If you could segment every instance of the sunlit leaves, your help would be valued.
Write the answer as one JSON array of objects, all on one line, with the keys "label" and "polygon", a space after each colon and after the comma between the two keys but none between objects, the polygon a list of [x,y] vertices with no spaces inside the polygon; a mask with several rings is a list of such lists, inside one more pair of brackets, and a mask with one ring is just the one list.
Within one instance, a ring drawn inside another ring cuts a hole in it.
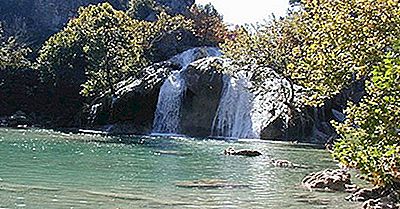
[{"label": "sunlit leaves", "polygon": [[[68,79],[66,75],[73,75],[77,72],[82,71],[86,73],[87,80],[82,86],[82,95],[89,97],[94,97],[104,93],[114,94],[116,84],[120,81],[129,76],[134,76],[142,69],[149,64],[149,60],[145,53],[153,39],[157,38],[168,31],[177,29],[181,27],[190,28],[191,22],[184,20],[182,16],[170,17],[164,13],[160,14],[158,21],[154,22],[141,21],[130,18],[125,12],[114,10],[110,4],[104,2],[104,4],[89,6],[80,9],[78,17],[70,21],[66,27],[60,32],[51,37],[42,48],[38,60],[38,67],[41,72],[43,81],[56,84],[60,82],[64,82]],[[71,77],[69,82],[80,82]]]},{"label": "sunlit leaves", "polygon": [[11,69],[15,69],[22,68],[30,66],[30,61],[26,58],[29,53],[30,53],[30,49],[26,47],[22,44],[17,42],[17,40],[13,37],[5,37],[2,30],[2,26],[0,23],[0,70],[3,70],[8,68]]},{"label": "sunlit leaves", "polygon": [[334,157],[342,163],[347,166],[359,169],[366,179],[374,183],[380,185],[400,184],[400,177],[399,173],[400,165],[400,69],[400,58],[398,49],[390,53],[370,72],[370,80],[366,83],[367,93],[359,105],[351,104],[346,111],[348,118],[345,124],[334,124],[341,135],[342,139],[335,147]]},{"label": "sunlit leaves", "polygon": [[248,29],[223,46],[225,54],[230,57],[247,63],[251,62],[266,65],[275,69],[291,79],[296,83],[312,90],[306,102],[311,105],[321,105],[327,99],[331,98],[355,80],[365,77],[373,66],[379,61],[381,56],[385,54],[394,41],[400,34],[400,9],[398,0],[389,1],[385,0],[357,0],[351,1],[311,0],[303,1],[298,11],[289,13],[287,17],[273,20],[252,30]]}]

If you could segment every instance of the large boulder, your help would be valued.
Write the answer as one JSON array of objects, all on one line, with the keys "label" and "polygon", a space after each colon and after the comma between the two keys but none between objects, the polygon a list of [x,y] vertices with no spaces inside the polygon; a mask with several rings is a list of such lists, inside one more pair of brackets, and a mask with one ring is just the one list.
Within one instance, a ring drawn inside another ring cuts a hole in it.
[{"label": "large boulder", "polygon": [[196,38],[192,32],[186,30],[180,29],[181,30],[171,31],[163,34],[152,42],[148,52],[153,62],[158,62],[166,60],[176,55],[192,48],[200,46],[200,43],[197,37]]},{"label": "large boulder", "polygon": [[222,83],[222,73],[219,72],[216,67],[225,61],[220,58],[214,57],[212,58],[207,58],[197,61],[190,65],[183,75],[185,79],[187,88],[183,101],[181,113],[181,129],[183,134],[202,137],[206,136],[210,136],[213,123],[218,108],[223,84]]},{"label": "large boulder", "polygon": [[304,178],[302,181],[303,186],[311,190],[314,189],[324,189],[336,191],[345,191],[347,187],[345,186],[347,185],[351,185],[351,176],[347,171],[343,170],[332,170],[328,169],[323,171],[312,173]]}]

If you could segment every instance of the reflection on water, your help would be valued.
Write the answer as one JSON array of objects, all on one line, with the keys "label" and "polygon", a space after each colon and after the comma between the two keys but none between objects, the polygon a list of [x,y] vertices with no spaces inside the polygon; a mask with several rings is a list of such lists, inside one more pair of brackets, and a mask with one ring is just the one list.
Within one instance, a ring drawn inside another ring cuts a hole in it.
[{"label": "reflection on water", "polygon": [[[0,129],[0,208],[277,208],[358,208],[357,204],[345,202],[343,193],[330,193],[310,192],[300,187],[299,183],[304,176],[311,172],[335,166],[325,151],[286,143],[273,143],[258,141],[243,141],[200,139],[194,139],[182,137],[150,136],[144,137],[110,137],[91,135],[68,134],[42,130],[14,130]],[[228,147],[243,148],[253,148],[259,150],[265,154],[259,157],[251,158],[236,156],[225,156],[221,153]],[[270,165],[270,159],[285,159],[297,164],[307,165],[309,169],[276,168]],[[218,186],[178,186],[186,182],[223,182]]]}]

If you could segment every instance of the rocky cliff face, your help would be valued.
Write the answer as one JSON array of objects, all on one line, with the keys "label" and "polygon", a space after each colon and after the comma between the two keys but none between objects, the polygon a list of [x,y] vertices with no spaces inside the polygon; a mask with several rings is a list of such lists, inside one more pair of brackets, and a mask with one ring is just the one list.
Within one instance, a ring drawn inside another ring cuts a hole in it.
[{"label": "rocky cliff face", "polygon": [[[3,22],[8,33],[12,34],[24,32],[26,37],[30,43],[40,44],[52,34],[62,29],[68,21],[76,15],[79,7],[106,2],[110,3],[117,9],[126,9],[129,0],[0,0],[0,22]],[[189,8],[194,2],[194,0],[156,0],[156,3],[160,6],[165,7],[170,14],[186,14]]]}]

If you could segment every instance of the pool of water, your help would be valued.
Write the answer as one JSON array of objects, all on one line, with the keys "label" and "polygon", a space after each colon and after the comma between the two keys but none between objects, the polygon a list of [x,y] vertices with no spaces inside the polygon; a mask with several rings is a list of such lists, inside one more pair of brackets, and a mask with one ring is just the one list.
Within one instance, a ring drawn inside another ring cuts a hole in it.
[{"label": "pool of water", "polygon": [[[311,172],[336,167],[326,151],[303,145],[257,141],[231,141],[177,137],[139,137],[135,136],[117,137],[109,137],[94,135],[67,134],[44,130],[20,130],[0,129],[0,208],[276,208],[359,208],[359,205],[344,201],[345,193],[315,192],[309,191],[301,187],[300,183],[303,177]],[[257,149],[265,155],[251,158],[236,156],[225,156],[222,151],[229,147]],[[234,186],[200,188],[178,186],[184,182],[206,179],[233,185]],[[270,159],[282,159],[308,166],[308,168],[295,169],[274,167],[270,163]]]}]

